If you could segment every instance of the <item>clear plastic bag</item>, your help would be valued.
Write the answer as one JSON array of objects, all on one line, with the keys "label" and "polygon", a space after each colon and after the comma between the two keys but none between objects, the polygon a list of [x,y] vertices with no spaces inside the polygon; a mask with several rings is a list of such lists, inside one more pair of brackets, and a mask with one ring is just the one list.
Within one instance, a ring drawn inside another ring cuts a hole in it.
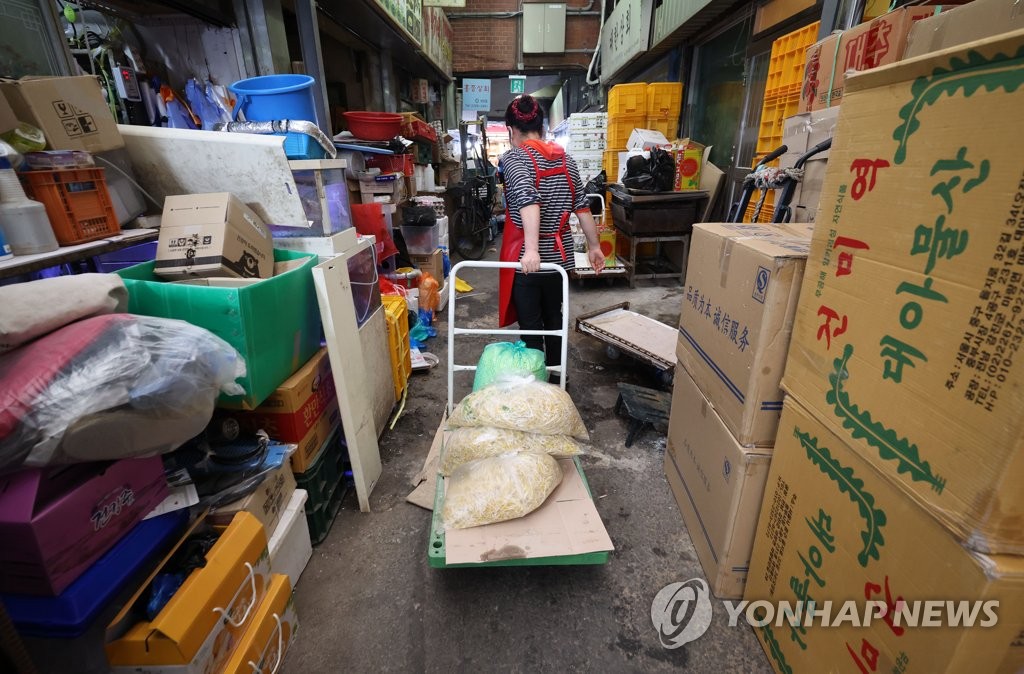
[{"label": "clear plastic bag", "polygon": [[539,508],[560,483],[563,475],[559,463],[553,458],[544,454],[518,453],[480,459],[463,464],[448,478],[442,517],[447,528],[461,529],[485,525],[522,517]]},{"label": "clear plastic bag", "polygon": [[473,391],[477,391],[501,378],[514,375],[523,376],[531,375],[539,381],[547,381],[547,372],[544,352],[534,349],[528,348],[523,341],[491,343],[486,346],[478,362],[474,380]]},{"label": "clear plastic bag", "polygon": [[582,453],[582,445],[570,436],[560,435],[543,435],[514,430],[485,427],[478,428],[456,428],[446,438],[440,466],[441,475],[451,475],[459,466],[474,460],[503,454],[524,452],[547,455],[558,458],[572,457]]},{"label": "clear plastic bag", "polygon": [[531,377],[506,377],[480,390],[469,394],[456,407],[449,421],[449,427],[495,427],[548,435],[568,435],[583,441],[589,441],[588,432],[576,408],[568,394],[558,386],[538,381]]},{"label": "clear plastic bag", "polygon": [[148,456],[171,451],[201,432],[209,421],[219,394],[239,395],[245,391],[234,381],[245,374],[244,360],[231,346],[207,330],[176,320],[120,314],[114,314],[77,321],[0,357],[0,469]]}]

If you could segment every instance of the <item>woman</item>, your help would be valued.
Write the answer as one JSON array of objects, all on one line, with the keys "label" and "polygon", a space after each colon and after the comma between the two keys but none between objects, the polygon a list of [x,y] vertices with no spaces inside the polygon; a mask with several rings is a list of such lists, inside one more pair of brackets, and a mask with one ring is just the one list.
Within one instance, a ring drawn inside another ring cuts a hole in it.
[{"label": "woman", "polygon": [[[524,95],[513,100],[506,110],[505,119],[513,148],[502,157],[502,164],[506,203],[506,219],[500,259],[507,262],[521,262],[522,270],[502,270],[499,287],[499,310],[500,328],[517,321],[523,330],[556,330],[561,328],[563,306],[561,274],[551,271],[540,272],[541,262],[557,263],[567,270],[574,269],[574,245],[568,221],[572,212],[577,215],[587,239],[590,265],[597,272],[603,271],[605,260],[601,252],[597,227],[591,214],[576,163],[558,144],[542,141],[543,113],[534,97]],[[545,352],[547,366],[559,365],[562,345],[559,337],[524,336],[523,340],[528,346]]]}]

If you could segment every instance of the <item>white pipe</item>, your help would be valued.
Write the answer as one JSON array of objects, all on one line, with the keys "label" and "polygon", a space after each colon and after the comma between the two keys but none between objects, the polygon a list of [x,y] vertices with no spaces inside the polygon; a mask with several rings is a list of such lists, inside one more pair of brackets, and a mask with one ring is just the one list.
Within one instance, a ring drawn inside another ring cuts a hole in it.
[{"label": "white pipe", "polygon": [[585,80],[588,85],[594,86],[600,84],[600,79],[592,76],[593,71],[601,52],[603,28],[605,21],[605,13],[604,0],[601,0],[601,5],[600,14],[601,18],[598,36],[597,37],[597,44],[591,61],[588,67]]}]

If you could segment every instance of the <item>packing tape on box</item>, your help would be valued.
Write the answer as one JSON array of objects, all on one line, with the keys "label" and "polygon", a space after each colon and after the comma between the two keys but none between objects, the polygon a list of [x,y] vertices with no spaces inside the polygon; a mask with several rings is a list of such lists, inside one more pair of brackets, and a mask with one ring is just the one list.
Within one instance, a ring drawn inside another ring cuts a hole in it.
[{"label": "packing tape on box", "polygon": [[732,249],[735,244],[736,239],[727,237],[723,237],[719,255],[720,283],[720,287],[725,288],[727,284],[728,274],[731,258]]}]

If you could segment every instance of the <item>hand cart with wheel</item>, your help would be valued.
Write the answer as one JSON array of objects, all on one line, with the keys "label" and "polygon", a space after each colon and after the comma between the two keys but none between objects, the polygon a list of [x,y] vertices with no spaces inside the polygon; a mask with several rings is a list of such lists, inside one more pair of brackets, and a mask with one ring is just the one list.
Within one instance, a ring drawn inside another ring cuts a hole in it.
[{"label": "hand cart with wheel", "polygon": [[652,366],[657,372],[660,383],[667,385],[672,381],[676,359],[675,353],[678,336],[678,329],[629,309],[629,302],[623,302],[576,317],[576,331],[594,337],[606,345],[606,352],[609,358],[616,359],[623,353]]},{"label": "hand cart with wheel", "polygon": [[[449,314],[448,331],[448,390],[445,414],[441,422],[443,427],[454,408],[454,372],[475,371],[477,366],[455,363],[455,335],[505,335],[512,337],[527,335],[556,335],[562,338],[559,365],[547,367],[549,371],[558,373],[560,384],[564,391],[567,371],[568,335],[568,275],[562,267],[548,263],[541,264],[541,271],[555,271],[562,276],[562,300],[564,309],[561,330],[536,330],[461,328],[456,326],[455,294],[455,280],[461,270],[471,268],[493,269],[520,268],[519,263],[501,262],[473,262],[465,261],[457,264],[451,269],[450,279],[449,302],[452,308]],[[441,514],[443,510],[446,478],[438,474],[428,548],[428,563],[433,568],[464,568],[514,566],[553,566],[605,564],[608,560],[608,550],[575,554],[541,557],[525,557],[518,555],[505,559],[488,556],[489,561],[470,563],[448,564],[446,560],[446,534]],[[588,495],[593,497],[579,460],[577,456],[572,461]],[[550,497],[537,512],[554,505]],[[475,528],[481,530],[505,524],[499,523]]]},{"label": "hand cart with wheel", "polygon": [[[625,266],[617,262],[613,264],[606,263],[605,268],[599,273],[592,268],[584,248],[583,252],[579,251],[576,244],[577,236],[582,236],[582,231],[578,232],[574,230],[574,245],[575,267],[570,273],[570,277],[579,280],[599,278],[606,279],[610,284],[614,278],[629,276]],[[598,194],[587,194],[587,198],[600,200],[601,207],[601,214],[593,217],[597,223],[599,232],[602,230],[607,211],[604,195]],[[612,254],[616,252],[613,247]]]},{"label": "hand cart with wheel", "polygon": [[768,167],[767,164],[786,153],[788,149],[787,145],[780,146],[758,162],[744,180],[743,187],[739,201],[729,217],[728,222],[742,222],[747,208],[755,189],[760,189],[762,193],[752,217],[753,222],[758,221],[767,189],[779,189],[778,201],[773,212],[771,223],[778,224],[790,222],[793,214],[790,205],[798,183],[802,181],[805,163],[814,156],[830,149],[832,141],[831,137],[818,144],[799,157],[791,168],[783,168]]}]

